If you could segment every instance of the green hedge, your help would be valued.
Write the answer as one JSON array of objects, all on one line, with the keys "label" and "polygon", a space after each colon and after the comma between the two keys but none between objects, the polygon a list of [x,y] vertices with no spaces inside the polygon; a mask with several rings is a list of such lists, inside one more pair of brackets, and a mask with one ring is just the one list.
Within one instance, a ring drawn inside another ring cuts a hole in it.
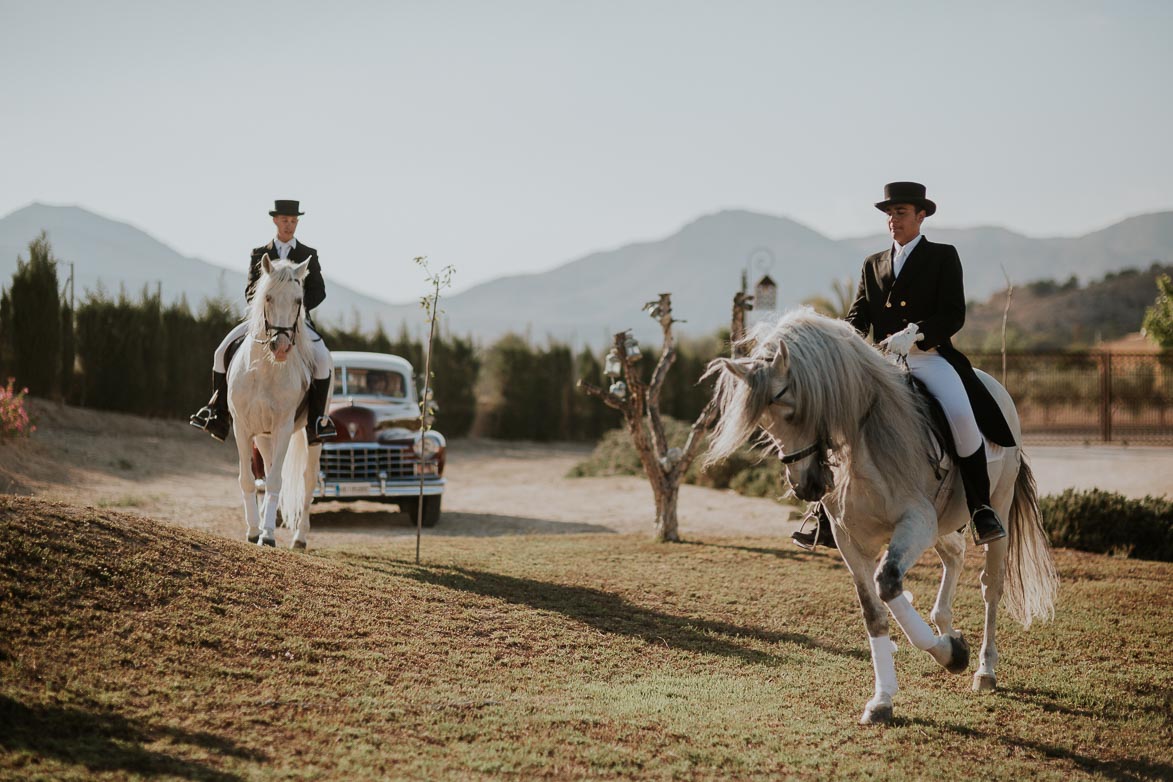
[{"label": "green hedge", "polygon": [[1043,497],[1039,504],[1052,546],[1072,548],[1095,553],[1122,554],[1132,558],[1173,562],[1173,500],[1148,496],[1140,500],[1131,499],[1119,494],[1096,489],[1078,492],[1068,488],[1062,494]]}]

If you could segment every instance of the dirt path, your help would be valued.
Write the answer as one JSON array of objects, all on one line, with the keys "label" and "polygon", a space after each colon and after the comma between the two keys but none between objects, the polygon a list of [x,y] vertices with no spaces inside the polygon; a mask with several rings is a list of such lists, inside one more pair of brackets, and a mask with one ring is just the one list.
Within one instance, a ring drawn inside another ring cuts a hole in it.
[{"label": "dirt path", "polygon": [[[132,510],[165,521],[234,538],[243,537],[244,529],[234,447],[216,442],[181,422],[151,420],[32,401],[39,429],[32,439],[0,445],[0,491],[37,496],[78,504]],[[425,535],[509,535],[578,533],[650,533],[652,494],[643,479],[632,477],[566,478],[567,471],[590,452],[587,446],[455,440],[451,445],[447,474],[450,480],[440,524]],[[1173,448],[1047,447],[1028,447],[1041,494],[1055,493],[1068,486],[1107,489],[1133,496],[1173,494]],[[767,500],[741,497],[732,492],[684,486],[679,506],[681,535],[788,535],[795,527],[789,507]],[[415,536],[414,522],[388,504],[357,502],[315,504],[311,546],[329,547],[379,539]],[[278,543],[286,543],[290,533],[279,528]]]}]

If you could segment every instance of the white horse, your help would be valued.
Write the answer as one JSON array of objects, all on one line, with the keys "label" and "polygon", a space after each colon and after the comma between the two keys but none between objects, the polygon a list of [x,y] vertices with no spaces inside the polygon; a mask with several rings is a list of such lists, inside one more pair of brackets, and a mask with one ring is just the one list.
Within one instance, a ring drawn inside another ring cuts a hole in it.
[{"label": "white horse", "polygon": [[[239,477],[244,505],[248,541],[273,547],[278,506],[285,525],[295,529],[292,548],[306,549],[309,526],[309,511],[320,460],[321,446],[308,447],[305,431],[306,410],[304,405],[314,365],[312,348],[304,322],[303,285],[309,262],[270,261],[267,255],[262,258],[260,278],[248,314],[249,332],[228,367],[228,403],[233,419],[240,469]],[[258,510],[256,482],[251,467],[254,440],[265,465],[264,506]]]},{"label": "white horse", "polygon": [[[888,623],[889,611],[914,646],[925,651],[950,672],[966,672],[970,648],[953,625],[952,602],[963,562],[969,516],[957,471],[942,460],[932,435],[927,402],[911,388],[904,371],[862,338],[849,324],[802,309],[757,327],[745,341],[753,350],[745,359],[715,359],[707,373],[719,375],[715,392],[721,416],[706,457],[710,463],[728,456],[760,427],[776,448],[798,498],[824,502],[839,549],[855,583],[869,637],[875,676],[875,690],[862,715],[861,724],[890,721],[897,683]],[[1052,615],[1058,580],[1038,509],[1034,479],[1020,447],[1005,448],[990,462],[992,506],[1008,524],[1008,536],[987,545],[981,581],[985,605],[984,636],[973,686],[976,691],[996,688],[996,622],[999,600],[1024,627]],[[927,549],[934,546],[943,564],[943,575],[931,617],[936,633],[916,611],[903,587],[903,576]],[[978,372],[1020,443],[1021,424],[1007,391],[990,376]]]}]

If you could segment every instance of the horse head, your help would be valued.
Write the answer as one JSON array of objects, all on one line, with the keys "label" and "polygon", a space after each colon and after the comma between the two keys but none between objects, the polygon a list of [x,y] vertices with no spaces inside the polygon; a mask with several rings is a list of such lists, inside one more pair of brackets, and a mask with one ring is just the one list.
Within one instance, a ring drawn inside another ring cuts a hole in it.
[{"label": "horse head", "polygon": [[308,269],[309,259],[299,264],[283,260],[271,261],[267,254],[261,258],[261,277],[253,300],[252,325],[251,331],[257,343],[266,345],[270,356],[278,362],[285,362],[300,337],[304,334],[303,285]]},{"label": "horse head", "polygon": [[808,415],[809,407],[801,403],[807,391],[805,377],[795,372],[789,349],[784,341],[777,341],[770,351],[738,359],[717,359],[710,364],[706,376],[718,373],[717,392],[721,417],[705,461],[710,463],[723,458],[751,438],[759,426],[776,451],[796,496],[807,501],[818,501],[831,489],[833,480],[827,461],[828,445],[821,426]]}]

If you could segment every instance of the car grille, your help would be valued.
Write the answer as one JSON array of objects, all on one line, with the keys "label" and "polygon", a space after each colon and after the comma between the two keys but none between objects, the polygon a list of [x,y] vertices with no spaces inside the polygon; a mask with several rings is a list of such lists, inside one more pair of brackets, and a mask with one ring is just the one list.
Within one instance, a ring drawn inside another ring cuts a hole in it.
[{"label": "car grille", "polygon": [[386,474],[387,479],[408,478],[413,477],[414,456],[408,447],[397,446],[358,447],[324,447],[321,456],[321,469],[325,474],[327,481],[340,481],[363,480],[377,481],[381,472]]}]

